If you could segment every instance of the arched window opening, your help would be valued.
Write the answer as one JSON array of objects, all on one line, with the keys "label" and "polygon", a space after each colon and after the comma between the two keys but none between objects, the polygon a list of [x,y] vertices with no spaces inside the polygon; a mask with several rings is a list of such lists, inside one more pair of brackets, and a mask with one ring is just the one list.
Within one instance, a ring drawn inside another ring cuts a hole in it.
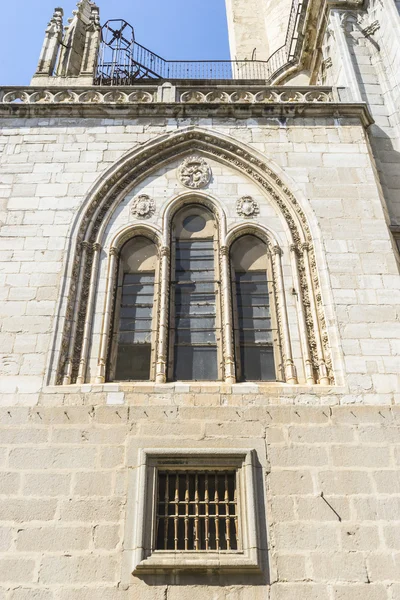
[{"label": "arched window opening", "polygon": [[191,205],[177,212],[172,224],[171,298],[171,309],[169,378],[173,380],[219,380],[222,375],[222,360],[220,344],[221,336],[220,311],[218,305],[220,294],[220,285],[218,271],[218,230],[212,213],[203,206]]},{"label": "arched window opening", "polygon": [[231,264],[232,298],[235,348],[237,377],[237,381],[269,381],[276,380],[274,341],[277,337],[277,331],[273,321],[273,311],[271,305],[273,301],[273,284],[269,258],[266,244],[254,235],[244,235],[234,242],[231,248]]},{"label": "arched window opening", "polygon": [[109,381],[139,381],[150,380],[154,379],[155,359],[155,345],[156,332],[155,320],[157,312],[155,288],[157,284],[158,254],[156,245],[148,238],[142,236],[133,238],[124,245],[120,255],[115,301],[114,324],[113,329],[111,359],[109,363]]}]

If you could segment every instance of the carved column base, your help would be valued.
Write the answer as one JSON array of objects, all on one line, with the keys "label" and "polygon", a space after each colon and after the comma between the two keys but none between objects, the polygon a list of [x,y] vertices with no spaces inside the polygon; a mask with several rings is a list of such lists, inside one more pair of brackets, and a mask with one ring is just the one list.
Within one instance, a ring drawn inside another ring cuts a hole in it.
[{"label": "carved column base", "polygon": [[312,385],[316,383],[315,379],[313,366],[310,360],[306,360],[305,363],[305,372],[307,384]]},{"label": "carved column base", "polygon": [[76,380],[76,384],[81,385],[85,383],[86,361],[85,359],[81,359],[79,366],[78,375]]},{"label": "carved column base", "polygon": [[106,367],[104,362],[103,361],[99,363],[98,368],[97,377],[96,375],[95,382],[97,384],[101,384],[105,383]]},{"label": "carved column base", "polygon": [[69,385],[71,384],[72,376],[72,365],[71,360],[68,360],[65,367],[64,372],[63,380],[62,381],[62,385]]},{"label": "carved column base", "polygon": [[226,384],[235,384],[236,382],[236,374],[235,363],[231,357],[227,357],[224,367],[225,369],[225,377],[224,379]]},{"label": "carved column base", "polygon": [[293,385],[298,384],[298,380],[297,375],[296,368],[292,360],[287,360],[285,366],[285,375],[286,383],[293,384]]},{"label": "carved column base", "polygon": [[167,379],[166,374],[167,367],[166,366],[166,361],[164,360],[159,360],[156,365],[156,373],[155,382],[158,384],[162,384],[166,383]]},{"label": "carved column base", "polygon": [[324,361],[320,361],[318,368],[319,378],[319,384],[322,385],[330,385],[331,383],[326,365]]}]

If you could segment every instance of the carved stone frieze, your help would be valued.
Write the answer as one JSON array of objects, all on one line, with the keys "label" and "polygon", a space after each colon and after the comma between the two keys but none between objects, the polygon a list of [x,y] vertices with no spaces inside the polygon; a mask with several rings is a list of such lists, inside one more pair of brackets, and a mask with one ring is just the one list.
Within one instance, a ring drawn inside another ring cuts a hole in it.
[{"label": "carved stone frieze", "polygon": [[[128,89],[111,89],[106,87],[94,86],[85,88],[81,87],[66,90],[55,87],[41,88],[0,88],[0,104],[22,103],[27,104],[58,104],[62,103],[79,104],[140,104],[157,103],[157,87],[144,89],[136,89],[132,91]],[[315,102],[317,96],[320,103],[329,103],[334,102],[333,88],[325,87],[321,89],[312,88],[291,88],[274,86],[273,88],[256,89],[252,88],[232,92],[230,88],[205,91],[193,89],[179,91],[177,98],[177,103],[188,104],[227,104],[306,103]]]},{"label": "carved stone frieze", "polygon": [[362,28],[362,33],[367,37],[371,36],[372,35],[377,31],[380,29],[380,24],[378,20],[376,20],[374,21],[363,29]]},{"label": "carved stone frieze", "polygon": [[156,208],[155,201],[145,194],[141,194],[134,201],[131,207],[131,213],[137,218],[146,219],[150,218],[154,215]]},{"label": "carved stone frieze", "polygon": [[256,200],[255,200],[250,196],[244,196],[237,201],[236,208],[238,215],[245,218],[249,218],[254,217],[258,215],[260,210],[259,205]]},{"label": "carved stone frieze", "polygon": [[210,182],[212,174],[211,169],[206,160],[201,157],[193,155],[195,156],[190,156],[184,160],[178,169],[178,178],[184,186],[193,189],[200,189],[206,187]]}]

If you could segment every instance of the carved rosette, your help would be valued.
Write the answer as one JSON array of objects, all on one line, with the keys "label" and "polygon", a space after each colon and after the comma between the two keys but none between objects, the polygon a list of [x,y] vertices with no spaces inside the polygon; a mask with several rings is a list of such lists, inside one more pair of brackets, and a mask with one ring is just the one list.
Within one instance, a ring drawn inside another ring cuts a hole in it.
[{"label": "carved rosette", "polygon": [[190,156],[184,160],[178,170],[178,178],[184,186],[193,189],[200,189],[206,187],[209,183],[211,179],[212,173],[211,169],[206,160],[198,156]]},{"label": "carved rosette", "polygon": [[250,218],[254,217],[259,214],[259,210],[260,211],[258,202],[250,196],[244,196],[237,201],[236,209],[239,216],[246,218]]},{"label": "carved rosette", "polygon": [[136,218],[147,219],[153,216],[156,208],[155,203],[148,195],[142,194],[135,199],[132,205],[131,210],[132,215],[136,217]]}]

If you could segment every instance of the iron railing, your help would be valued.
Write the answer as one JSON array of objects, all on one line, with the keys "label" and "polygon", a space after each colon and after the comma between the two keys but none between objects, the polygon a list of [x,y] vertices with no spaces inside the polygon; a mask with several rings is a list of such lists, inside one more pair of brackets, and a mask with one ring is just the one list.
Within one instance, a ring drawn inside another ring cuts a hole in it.
[{"label": "iron railing", "polygon": [[158,79],[231,80],[258,80],[268,84],[273,80],[275,75],[294,62],[299,54],[300,46],[302,39],[299,33],[301,16],[308,0],[292,0],[289,22],[284,45],[275,51],[267,61],[245,60],[228,61],[224,60],[211,61],[207,60],[199,61],[168,61],[136,42],[133,29],[127,22],[120,20],[107,21],[102,30],[102,40],[95,83],[96,85],[115,86],[131,85],[140,80]]},{"label": "iron railing", "polygon": [[104,62],[99,66],[95,83],[97,85],[131,85],[140,80],[147,79],[167,79],[224,80],[241,79],[266,81],[271,77],[272,73],[267,61],[205,61],[166,61],[158,58],[148,63],[140,63],[134,60],[121,64],[117,64],[113,62]]},{"label": "iron railing", "polygon": [[302,15],[302,9],[306,4],[306,0],[292,0],[291,11],[290,11],[288,27],[284,45],[277,49],[269,58],[267,62],[271,73],[271,78],[276,75],[287,66],[294,62],[299,53],[302,37],[300,33],[300,22]]}]

